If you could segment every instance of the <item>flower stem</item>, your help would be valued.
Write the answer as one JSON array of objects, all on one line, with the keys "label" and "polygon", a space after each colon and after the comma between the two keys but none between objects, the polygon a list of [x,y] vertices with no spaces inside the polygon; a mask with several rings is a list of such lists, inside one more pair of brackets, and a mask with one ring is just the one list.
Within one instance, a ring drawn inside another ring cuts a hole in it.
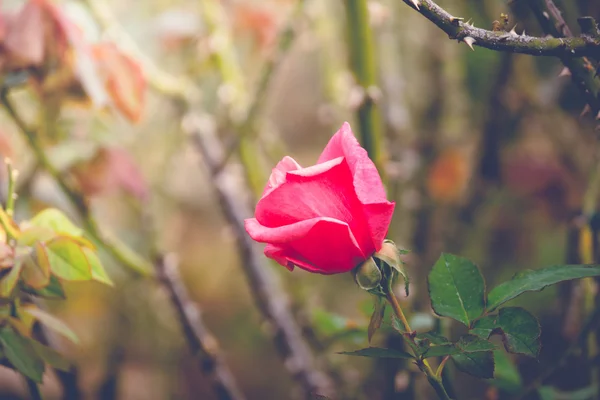
[{"label": "flower stem", "polygon": [[[445,400],[451,400],[451,399],[443,385],[441,377],[433,371],[427,360],[416,354],[415,351],[416,362],[420,369],[425,373],[430,384],[436,392],[440,399]],[[413,352],[417,345],[415,341],[414,336],[410,334],[412,330],[396,297],[393,292],[391,279],[389,281],[386,290],[386,298],[392,307],[393,311],[400,321],[408,335],[404,335],[410,342]]]}]

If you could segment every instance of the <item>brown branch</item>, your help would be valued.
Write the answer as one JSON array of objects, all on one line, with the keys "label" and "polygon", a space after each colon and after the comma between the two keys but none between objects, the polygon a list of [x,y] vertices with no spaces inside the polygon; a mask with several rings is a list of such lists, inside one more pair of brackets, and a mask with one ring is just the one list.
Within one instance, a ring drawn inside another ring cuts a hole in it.
[{"label": "brown branch", "polygon": [[247,234],[244,227],[244,219],[250,217],[252,213],[245,200],[248,196],[241,192],[239,186],[235,184],[235,178],[227,174],[227,170],[218,171],[223,154],[223,149],[214,131],[197,116],[190,113],[183,119],[183,129],[192,139],[211,175],[211,182],[221,208],[235,234],[239,253],[244,266],[244,271],[251,287],[251,292],[260,310],[273,329],[274,341],[288,371],[302,387],[306,398],[314,394],[330,395],[332,386],[328,377],[316,368],[311,352],[302,335],[301,330],[290,312],[289,299],[281,289],[280,284],[275,281],[276,276],[270,272],[270,266],[259,247]]},{"label": "brown branch", "polygon": [[477,28],[470,24],[464,22],[459,18],[453,16],[434,2],[430,0],[402,0],[415,9],[414,2],[418,4],[417,11],[436,25],[453,39],[493,50],[527,54],[537,56],[579,57],[580,56],[600,56],[600,39],[584,34],[579,37],[567,38],[543,38],[524,35],[518,35],[514,32],[500,32]]},{"label": "brown branch", "polygon": [[[600,112],[600,81],[596,78],[594,69],[590,62],[584,58],[578,58],[568,54],[559,57],[564,65],[570,70],[573,81],[581,91],[592,110],[595,115]],[[568,37],[572,36],[572,32],[566,23],[559,10],[552,0],[531,0],[527,2],[545,32],[557,38]],[[600,36],[596,35],[598,29],[594,20],[590,16],[579,20],[584,36],[592,38],[598,42]],[[600,58],[600,53],[598,51],[587,54],[595,58]]]},{"label": "brown branch", "polygon": [[209,379],[219,400],[243,400],[244,396],[237,387],[232,374],[225,363],[216,340],[210,333],[203,322],[199,308],[191,299],[179,273],[177,257],[172,253],[161,257],[157,260],[156,265],[158,276],[171,299],[171,303],[175,306],[177,314],[190,349],[194,355],[200,354],[200,367],[204,375]]}]

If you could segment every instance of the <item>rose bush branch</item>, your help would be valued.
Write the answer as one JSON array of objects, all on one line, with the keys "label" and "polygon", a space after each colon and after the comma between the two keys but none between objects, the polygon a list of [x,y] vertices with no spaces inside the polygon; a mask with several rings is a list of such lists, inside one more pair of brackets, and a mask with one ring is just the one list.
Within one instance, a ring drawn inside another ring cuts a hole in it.
[{"label": "rose bush branch", "polygon": [[[586,100],[595,117],[600,111],[600,82],[590,61],[584,58],[565,55],[567,56],[559,56],[565,67],[569,69],[573,82],[575,83]],[[532,0],[527,2],[545,32],[557,38],[569,38],[573,36],[572,32],[562,16],[560,11],[552,0]],[[591,17],[585,17],[578,20],[585,35],[600,40],[597,30],[596,22]],[[599,53],[589,55],[599,60],[600,54]]]},{"label": "rose bush branch", "polygon": [[247,205],[247,196],[239,187],[227,169],[219,170],[219,163],[223,156],[223,148],[211,127],[196,114],[190,113],[183,119],[183,130],[188,133],[195,146],[199,151],[210,174],[210,181],[224,215],[234,231],[241,261],[255,301],[259,309],[272,328],[272,333],[276,348],[293,378],[300,384],[306,397],[313,394],[332,395],[332,387],[329,377],[319,370],[314,363],[312,352],[302,336],[302,332],[290,311],[289,298],[285,295],[277,278],[270,270],[270,266],[263,258],[259,249],[246,234],[244,227],[244,219],[251,215]]},{"label": "rose bush branch", "polygon": [[468,23],[463,21],[463,18],[453,16],[434,2],[430,0],[402,0],[407,4],[412,7],[446,33],[452,39],[465,42],[471,47],[475,45],[493,50],[527,54],[537,56],[556,56],[561,57],[600,56],[600,39],[584,34],[579,37],[567,38],[543,38],[517,34],[513,32],[493,31],[475,27]]},{"label": "rose bush branch", "polygon": [[194,355],[199,354],[200,366],[203,373],[210,381],[218,400],[243,400],[245,397],[239,389],[231,372],[226,364],[219,348],[218,343],[206,327],[201,317],[201,313],[197,305],[191,299],[179,273],[178,261],[175,254],[165,254],[156,261],[158,276],[167,290],[177,314],[190,349]]}]

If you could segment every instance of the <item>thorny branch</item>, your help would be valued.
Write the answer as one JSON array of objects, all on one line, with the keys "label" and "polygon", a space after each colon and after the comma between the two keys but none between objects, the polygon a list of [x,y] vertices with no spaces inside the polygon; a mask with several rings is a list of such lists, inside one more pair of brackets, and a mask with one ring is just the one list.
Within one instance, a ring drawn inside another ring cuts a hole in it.
[{"label": "thorny branch", "polygon": [[218,398],[222,400],[243,400],[244,396],[236,385],[233,375],[225,363],[218,347],[217,341],[207,329],[201,317],[200,311],[196,305],[191,299],[179,273],[178,260],[176,255],[168,254],[161,257],[156,263],[159,277],[163,282],[164,287],[168,290],[171,300],[175,307],[189,346],[193,354],[201,353],[201,369],[204,375],[210,380]]},{"label": "thorny branch", "polygon": [[576,57],[587,56],[600,57],[600,38],[584,33],[579,37],[563,38],[548,37],[544,38],[529,36],[524,34],[519,35],[515,32],[492,31],[475,27],[459,18],[453,16],[434,2],[430,0],[402,0],[407,4],[414,8],[421,14],[432,22],[447,34],[450,38],[467,43],[470,47],[474,45],[494,50],[527,54],[538,56]]},{"label": "thorny branch", "polygon": [[[570,73],[573,81],[578,87],[584,96],[590,109],[596,117],[600,111],[600,80],[597,79],[594,67],[588,59],[568,56],[560,56],[561,60]],[[572,32],[566,23],[560,11],[552,0],[531,0],[528,3],[543,29],[547,33],[555,37],[573,37]],[[600,40],[600,33],[594,19],[590,17],[584,17],[578,19],[579,24],[584,35],[595,38],[596,40]],[[593,57],[600,60],[600,54],[596,53]]]}]

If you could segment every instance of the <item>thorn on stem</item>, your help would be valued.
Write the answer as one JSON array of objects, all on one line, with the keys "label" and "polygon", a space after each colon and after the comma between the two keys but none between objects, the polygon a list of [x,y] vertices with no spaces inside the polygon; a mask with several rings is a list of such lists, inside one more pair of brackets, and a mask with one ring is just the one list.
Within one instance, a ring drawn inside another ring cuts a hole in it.
[{"label": "thorn on stem", "polygon": [[419,0],[411,0],[411,2],[417,10],[421,9],[419,7]]},{"label": "thorn on stem", "polygon": [[581,113],[580,114],[580,118],[584,117],[587,114],[591,111],[591,108],[589,104],[586,104]]},{"label": "thorn on stem", "polygon": [[561,71],[558,76],[560,79],[560,77],[564,77],[571,76],[572,75],[570,69],[568,67],[564,67]]},{"label": "thorn on stem", "polygon": [[514,36],[518,36],[518,33],[517,35],[515,28],[516,30],[517,25],[517,23],[509,32],[510,35]]},{"label": "thorn on stem", "polygon": [[473,37],[467,36],[462,40],[471,48],[471,50],[475,51],[474,50],[473,43],[477,42],[476,41]]}]

